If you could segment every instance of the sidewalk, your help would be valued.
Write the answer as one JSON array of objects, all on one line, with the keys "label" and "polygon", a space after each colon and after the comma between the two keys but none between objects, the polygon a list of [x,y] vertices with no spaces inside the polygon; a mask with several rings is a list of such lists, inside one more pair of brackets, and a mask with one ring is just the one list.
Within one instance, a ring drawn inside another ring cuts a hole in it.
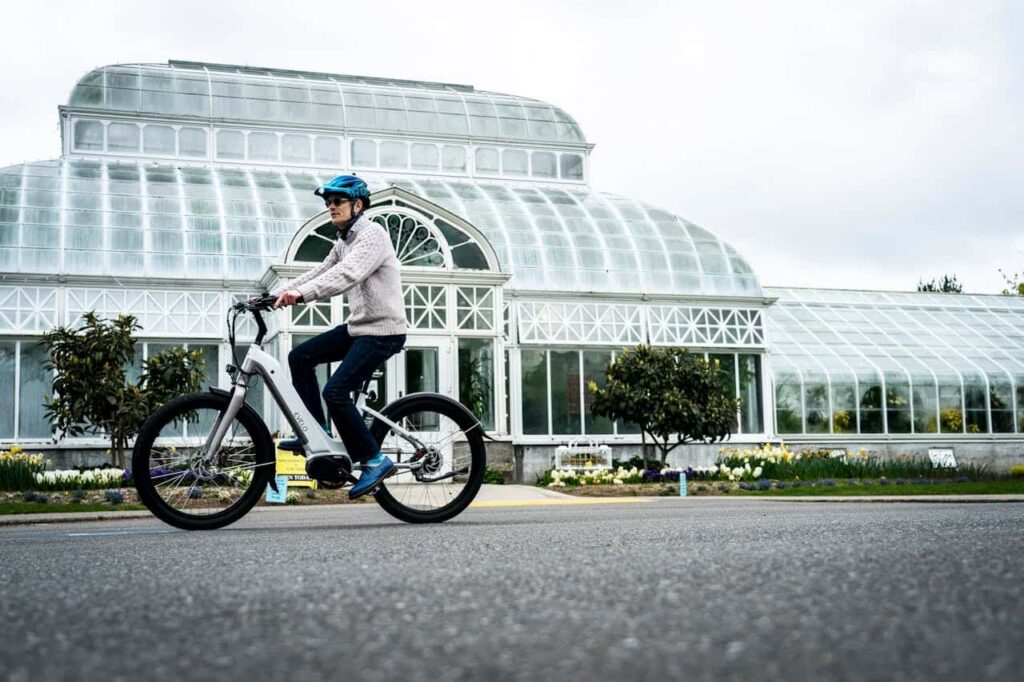
[{"label": "sidewalk", "polygon": [[[762,501],[785,502],[866,503],[897,502],[901,503],[1024,503],[1024,495],[940,495],[876,496],[690,496],[683,498],[672,496],[648,497],[641,496],[619,497],[589,497],[575,496],[533,486],[517,485],[483,485],[470,508],[491,508],[537,506],[622,504],[679,500],[693,501],[698,504],[714,500],[735,502]],[[148,510],[136,511],[119,511],[13,514],[0,516],[0,526],[154,518]],[[313,505],[290,506],[282,505],[255,506],[252,513],[259,513],[295,509],[310,509]],[[352,509],[363,508],[365,504],[341,504],[337,505],[316,505],[325,510]]]},{"label": "sidewalk", "polygon": [[[480,491],[471,506],[478,507],[525,506],[539,504],[575,504],[586,503],[588,498],[581,498],[533,486],[517,485],[482,485]],[[63,523],[89,521],[116,520],[143,518],[154,518],[148,510],[128,511],[112,511],[16,514],[0,515],[0,526],[51,523],[58,522]],[[252,513],[257,513],[299,508],[309,509],[312,505],[289,506],[285,505],[262,505],[253,508]],[[317,505],[324,509],[355,509],[362,508],[364,504],[338,504],[334,505]]]}]

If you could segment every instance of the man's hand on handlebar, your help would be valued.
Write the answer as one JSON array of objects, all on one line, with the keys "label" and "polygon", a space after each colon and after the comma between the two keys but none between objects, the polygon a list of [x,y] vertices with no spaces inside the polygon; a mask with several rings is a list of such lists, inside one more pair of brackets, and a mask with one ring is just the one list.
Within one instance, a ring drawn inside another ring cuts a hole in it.
[{"label": "man's hand on handlebar", "polygon": [[302,302],[302,294],[297,290],[286,290],[279,295],[273,306],[275,309],[278,308],[290,306],[300,302]]}]

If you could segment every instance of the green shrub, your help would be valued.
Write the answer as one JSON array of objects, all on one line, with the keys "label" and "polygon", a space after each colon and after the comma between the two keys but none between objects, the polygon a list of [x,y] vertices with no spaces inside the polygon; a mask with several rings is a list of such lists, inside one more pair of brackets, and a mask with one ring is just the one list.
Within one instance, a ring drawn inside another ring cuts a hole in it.
[{"label": "green shrub", "polygon": [[488,484],[496,484],[500,485],[505,483],[504,475],[499,471],[489,468],[485,468],[483,483]]},{"label": "green shrub", "polygon": [[1024,464],[1012,466],[1010,470],[1010,474],[1011,478],[1024,478]]}]

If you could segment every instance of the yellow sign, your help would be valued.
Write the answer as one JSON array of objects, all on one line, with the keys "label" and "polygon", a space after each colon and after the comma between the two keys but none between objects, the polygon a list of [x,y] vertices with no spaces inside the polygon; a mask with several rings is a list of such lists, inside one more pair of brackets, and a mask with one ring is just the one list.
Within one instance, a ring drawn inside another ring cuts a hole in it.
[{"label": "yellow sign", "polygon": [[276,458],[276,471],[278,475],[287,477],[289,488],[297,487],[317,489],[317,481],[309,478],[306,473],[305,465],[306,459],[300,455],[285,450],[277,449]]}]

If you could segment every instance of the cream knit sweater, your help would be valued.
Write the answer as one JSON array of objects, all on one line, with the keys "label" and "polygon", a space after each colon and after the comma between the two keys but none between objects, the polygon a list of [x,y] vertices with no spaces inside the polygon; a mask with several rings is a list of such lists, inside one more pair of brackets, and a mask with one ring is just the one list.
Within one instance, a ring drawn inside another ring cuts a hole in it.
[{"label": "cream knit sweater", "polygon": [[347,294],[349,303],[348,330],[352,336],[384,336],[405,334],[407,329],[400,275],[400,265],[387,230],[362,215],[350,229],[346,240],[338,239],[330,252],[321,264],[271,293],[277,295],[286,290],[298,290],[307,304],[319,299],[326,299],[338,294]]}]

